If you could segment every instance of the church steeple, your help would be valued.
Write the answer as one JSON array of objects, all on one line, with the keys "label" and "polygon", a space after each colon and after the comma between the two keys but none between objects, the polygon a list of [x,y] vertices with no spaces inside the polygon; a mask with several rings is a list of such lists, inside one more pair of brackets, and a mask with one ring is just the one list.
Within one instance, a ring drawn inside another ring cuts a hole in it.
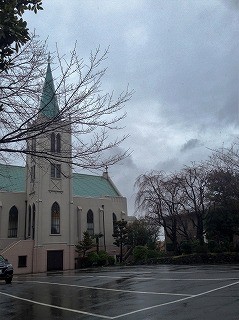
[{"label": "church steeple", "polygon": [[50,65],[50,57],[48,57],[48,63],[47,70],[44,83],[42,95],[40,103],[40,113],[47,117],[48,118],[53,118],[58,115],[59,111],[58,103],[57,100],[55,92],[54,83],[52,75],[52,73]]}]

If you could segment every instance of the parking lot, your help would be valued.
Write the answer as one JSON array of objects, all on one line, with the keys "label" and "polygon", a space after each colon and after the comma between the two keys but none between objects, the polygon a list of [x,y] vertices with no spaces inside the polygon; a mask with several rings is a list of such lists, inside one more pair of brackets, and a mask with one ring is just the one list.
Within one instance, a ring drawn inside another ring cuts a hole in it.
[{"label": "parking lot", "polygon": [[91,270],[81,270],[44,274],[27,275],[15,276],[11,285],[6,285],[5,282],[0,283],[0,309],[1,319],[12,319],[50,320],[61,319],[68,320],[77,319],[95,319],[162,320],[200,320],[204,319],[211,320],[239,320],[239,266],[162,266],[121,267],[115,267]]}]

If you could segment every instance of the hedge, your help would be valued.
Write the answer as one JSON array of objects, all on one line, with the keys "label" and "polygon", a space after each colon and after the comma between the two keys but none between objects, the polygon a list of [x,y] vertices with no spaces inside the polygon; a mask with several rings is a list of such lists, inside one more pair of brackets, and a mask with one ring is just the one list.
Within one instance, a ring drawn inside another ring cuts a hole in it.
[{"label": "hedge", "polygon": [[156,263],[161,264],[228,264],[239,263],[239,253],[235,252],[234,253],[228,252],[224,252],[226,253],[206,253],[182,255],[178,256],[168,257],[162,257],[157,259]]}]

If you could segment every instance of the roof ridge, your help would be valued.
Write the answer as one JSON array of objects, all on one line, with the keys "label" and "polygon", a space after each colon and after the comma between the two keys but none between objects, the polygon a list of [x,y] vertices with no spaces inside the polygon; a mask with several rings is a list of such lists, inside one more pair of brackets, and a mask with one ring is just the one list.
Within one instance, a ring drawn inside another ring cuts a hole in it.
[{"label": "roof ridge", "polygon": [[1,166],[13,167],[24,168],[25,168],[25,166],[19,165],[5,164],[7,163],[0,163]]},{"label": "roof ridge", "polygon": [[103,176],[101,175],[99,175],[87,174],[83,173],[74,172],[71,174],[76,175],[80,175],[94,177],[98,177],[103,178]]}]

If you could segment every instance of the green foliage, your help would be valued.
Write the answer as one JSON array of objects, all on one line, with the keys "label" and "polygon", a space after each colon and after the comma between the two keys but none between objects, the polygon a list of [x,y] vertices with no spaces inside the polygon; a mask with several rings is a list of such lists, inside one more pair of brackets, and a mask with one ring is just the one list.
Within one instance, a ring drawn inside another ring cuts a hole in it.
[{"label": "green foliage", "polygon": [[205,253],[209,250],[208,249],[206,244],[201,245],[199,240],[195,240],[193,241],[182,241],[180,245],[180,249],[182,254],[186,254],[199,253]]},{"label": "green foliage", "polygon": [[114,223],[114,232],[112,236],[113,236],[115,240],[113,244],[119,247],[120,247],[120,262],[122,262],[123,258],[123,247],[128,244],[128,236],[127,221],[122,220]]},{"label": "green foliage", "polygon": [[99,239],[103,237],[104,235],[101,233],[97,233],[99,234],[94,234],[92,238],[95,239],[96,243],[97,253],[99,253]]},{"label": "green foliage", "polygon": [[79,261],[80,263],[80,267],[90,267],[99,266],[114,265],[115,261],[114,257],[110,256],[107,252],[103,251],[99,251],[99,253],[92,251],[87,254],[87,256],[81,257]]},{"label": "green foliage", "polygon": [[137,263],[145,263],[147,260],[148,254],[148,250],[147,246],[136,246],[133,251],[134,262],[135,261]]},{"label": "green foliage", "polygon": [[159,251],[154,249],[155,250],[151,249],[148,249],[147,256],[147,258],[148,262],[153,261],[162,256],[163,254],[163,253]]},{"label": "green foliage", "polygon": [[232,206],[224,206],[216,207],[209,211],[206,218],[205,224],[207,232],[207,236],[208,240],[214,240],[219,245],[220,243],[233,242],[233,235],[238,234],[239,226],[239,216],[238,209]]},{"label": "green foliage", "polygon": [[109,255],[108,258],[108,264],[112,266],[113,265],[115,264],[115,258],[114,257]]},{"label": "green foliage", "polygon": [[191,254],[192,252],[192,243],[189,241],[182,241],[180,245],[180,249],[183,255],[184,254]]},{"label": "green foliage", "polygon": [[209,252],[213,253],[218,252],[218,246],[217,242],[213,240],[209,240],[207,244]]},{"label": "green foliage", "polygon": [[174,250],[174,244],[170,242],[166,242],[166,251],[169,252],[173,252]]},{"label": "green foliage", "polygon": [[100,261],[99,255],[95,252],[90,252],[87,257],[88,261],[90,266],[94,266],[99,264],[99,259]]},{"label": "green foliage", "polygon": [[153,226],[145,219],[139,219],[141,220],[137,220],[132,223],[128,225],[128,244],[134,246],[143,246],[147,245],[148,247],[149,248],[154,249],[156,245],[156,240],[158,236],[159,231],[159,227],[154,225]]},{"label": "green foliage", "polygon": [[95,246],[94,242],[88,231],[85,231],[83,234],[83,240],[78,242],[78,244],[76,246],[76,251],[84,257],[85,257],[86,252]]},{"label": "green foliage", "polygon": [[208,176],[208,185],[209,193],[208,195],[211,201],[217,206],[221,206],[226,207],[224,206],[230,205],[236,202],[238,203],[239,199],[238,194],[239,196],[239,176],[237,172],[233,172],[233,170],[225,169],[219,169],[211,172]]},{"label": "green foliage", "polygon": [[230,264],[239,263],[239,253],[217,253],[219,254],[213,253],[202,253],[198,254],[194,253],[194,254],[169,257],[162,257],[157,260],[158,265],[159,264],[179,264],[183,265],[198,264]]},{"label": "green foliage", "polygon": [[206,217],[205,221],[205,225],[207,237],[208,241],[215,241],[217,244],[217,250],[225,250],[227,246],[229,248],[233,242],[233,236],[238,234],[239,228],[239,175],[231,170],[227,169],[228,170],[219,169],[221,170],[215,170],[210,173],[208,181],[209,197],[213,204],[210,208]]},{"label": "green foliage", "polygon": [[107,265],[108,264],[108,260],[109,256],[107,252],[103,251],[99,251],[98,255],[99,257],[98,265],[101,266]]},{"label": "green foliage", "polygon": [[122,245],[124,246],[125,245],[128,243],[128,234],[127,225],[127,221],[122,220],[120,221],[115,222],[114,227],[114,232],[112,236],[115,238],[114,244],[119,247]]},{"label": "green foliage", "polygon": [[192,243],[193,247],[193,248],[192,252],[195,253],[193,252],[198,253],[207,253],[208,249],[206,244],[203,244],[203,245],[199,243],[201,242],[197,241],[196,241]]},{"label": "green foliage", "polygon": [[134,263],[138,264],[142,264],[149,263],[149,264],[156,263],[158,259],[159,258],[165,254],[157,250],[150,249],[146,246],[136,246],[133,251],[133,253]]},{"label": "green foliage", "polygon": [[38,10],[42,10],[42,0],[2,0],[0,3],[0,70],[6,70],[11,63],[11,57],[14,53],[19,51],[20,47],[25,44],[30,40],[29,30],[27,27],[27,22],[23,20],[22,15],[27,10],[37,13]]}]

